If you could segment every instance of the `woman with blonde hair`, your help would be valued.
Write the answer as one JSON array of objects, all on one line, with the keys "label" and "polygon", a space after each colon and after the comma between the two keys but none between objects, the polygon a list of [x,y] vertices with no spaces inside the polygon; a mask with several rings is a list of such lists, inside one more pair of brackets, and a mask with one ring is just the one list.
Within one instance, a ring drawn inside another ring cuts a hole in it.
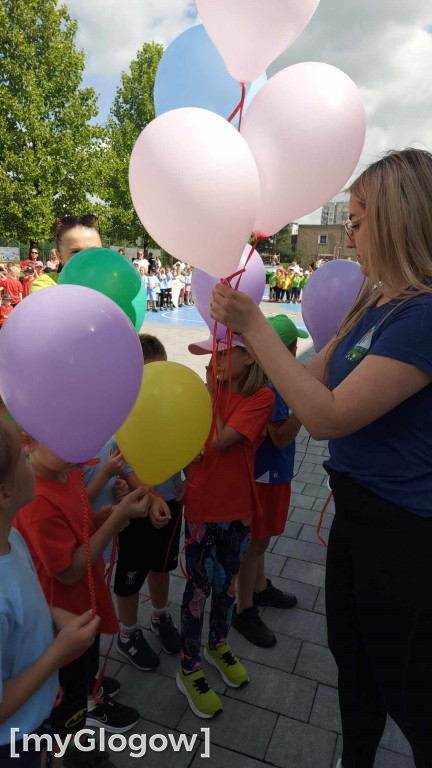
[{"label": "woman with blonde hair", "polygon": [[336,512],[329,539],[326,581],[326,599],[329,645],[337,663],[339,674],[339,695],[343,733],[342,768],[372,768],[388,713],[396,721],[412,747],[416,768],[432,766],[432,701],[430,641],[432,634],[432,385],[432,155],[425,150],[411,149],[389,153],[365,170],[350,187],[350,217],[346,229],[355,246],[363,274],[369,279],[335,336],[304,369],[286,350],[253,301],[223,285],[215,287],[211,316],[242,334],[246,344],[295,414],[316,440],[329,439],[330,458],[325,462],[334,494]]}]

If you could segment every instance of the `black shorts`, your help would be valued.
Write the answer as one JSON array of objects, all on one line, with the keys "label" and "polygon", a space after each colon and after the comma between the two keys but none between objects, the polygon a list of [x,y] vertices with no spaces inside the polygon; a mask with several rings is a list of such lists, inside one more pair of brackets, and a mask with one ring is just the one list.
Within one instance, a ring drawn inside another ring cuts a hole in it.
[{"label": "black shorts", "polygon": [[99,665],[99,652],[100,636],[97,635],[93,644],[84,654],[59,670],[59,682],[63,695],[60,704],[52,710],[49,720],[54,734],[58,734],[63,739],[69,734],[73,734],[85,727],[87,708],[88,696],[92,691],[97,677]]},{"label": "black shorts", "polygon": [[127,597],[139,592],[147,577],[149,571],[161,572],[176,570],[178,560],[181,525],[179,518],[181,514],[181,506],[176,500],[167,502],[171,512],[171,520],[164,528],[158,529],[153,526],[149,517],[142,519],[134,519],[119,535],[118,561],[116,567],[114,590],[115,594],[121,597]]}]

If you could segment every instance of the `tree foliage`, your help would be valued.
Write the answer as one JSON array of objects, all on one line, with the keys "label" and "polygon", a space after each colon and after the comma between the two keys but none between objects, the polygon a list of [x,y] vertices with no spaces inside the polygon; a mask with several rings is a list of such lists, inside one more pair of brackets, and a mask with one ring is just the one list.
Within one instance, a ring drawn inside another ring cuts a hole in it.
[{"label": "tree foliage", "polygon": [[85,212],[88,208],[87,195],[95,192],[94,160],[97,154],[97,141],[101,130],[88,122],[97,116],[96,96],[92,88],[81,88],[85,60],[84,53],[75,48],[76,22],[71,19],[65,6],[58,6],[56,0],[0,0],[0,186],[1,192],[0,231],[3,235],[35,240],[46,239],[52,234],[55,216]]},{"label": "tree foliage", "polygon": [[102,169],[101,173],[102,185],[101,196],[108,209],[110,237],[134,241],[142,236],[145,246],[153,243],[145,231],[134,210],[129,190],[128,175],[129,160],[134,145],[140,133],[155,116],[153,100],[155,78],[158,65],[163,52],[163,46],[153,42],[144,44],[142,49],[138,51],[136,59],[131,62],[130,71],[122,73],[121,80],[106,126],[105,148],[101,159]]}]

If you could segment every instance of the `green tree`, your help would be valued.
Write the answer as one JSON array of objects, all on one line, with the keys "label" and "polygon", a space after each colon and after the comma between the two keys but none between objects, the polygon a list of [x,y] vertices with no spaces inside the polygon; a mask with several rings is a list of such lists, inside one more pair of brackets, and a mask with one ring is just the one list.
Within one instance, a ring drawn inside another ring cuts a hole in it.
[{"label": "green tree", "polygon": [[107,122],[105,146],[101,160],[102,169],[101,173],[102,183],[101,195],[107,208],[108,224],[108,231],[111,237],[134,242],[139,238],[143,238],[145,249],[154,244],[136,215],[129,192],[128,175],[129,160],[134,145],[140,133],[155,116],[153,100],[154,84],[157,68],[163,52],[163,45],[146,42],[131,63],[129,72],[123,72],[121,76],[121,84],[117,89],[116,97]]},{"label": "green tree", "polygon": [[288,224],[272,237],[272,252],[281,256],[281,262],[292,256],[292,245],[291,241],[292,233],[292,225]]},{"label": "green tree", "polygon": [[88,195],[97,193],[97,181],[94,168],[98,152],[97,144],[102,131],[89,121],[98,115],[96,94],[92,88],[81,88],[85,60],[84,53],[75,48],[77,24],[68,14],[66,6],[58,6],[56,0],[1,0],[0,7],[0,234],[35,241],[48,238],[53,232],[55,216],[88,211]]}]

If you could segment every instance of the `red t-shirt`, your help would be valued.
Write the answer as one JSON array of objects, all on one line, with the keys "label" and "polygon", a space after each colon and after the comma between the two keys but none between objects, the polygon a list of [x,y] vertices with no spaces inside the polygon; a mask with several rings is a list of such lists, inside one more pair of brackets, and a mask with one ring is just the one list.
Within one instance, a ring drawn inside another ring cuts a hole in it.
[{"label": "red t-shirt", "polygon": [[13,305],[14,304],[20,301],[20,295],[23,289],[21,283],[19,279],[8,276],[1,280],[1,284],[4,290],[4,293],[11,296]]},{"label": "red t-shirt", "polygon": [[254,395],[246,396],[237,392],[221,392],[219,402],[219,410],[223,424],[228,425],[241,433],[244,437],[226,449],[211,448],[208,440],[205,453],[200,462],[191,465],[188,476],[188,486],[185,499],[185,519],[193,521],[217,522],[247,519],[261,512],[256,492],[254,474],[254,464],[255,452],[265,437],[267,424],[272,414],[275,397],[272,391],[267,387],[262,387]]},{"label": "red t-shirt", "polygon": [[[88,514],[90,538],[96,530],[93,513],[87,498],[83,510],[80,470],[69,474],[66,484],[36,476],[35,499],[20,510],[14,521],[14,525],[24,538],[29,549],[46,599],[49,605],[80,615],[91,608],[89,586],[87,574],[74,584],[64,584],[55,576],[70,567],[74,551],[84,542],[83,529],[84,513]],[[102,555],[93,566],[96,597],[97,613],[101,617],[98,633],[115,634],[118,630],[118,623],[110,591],[104,580],[104,564]]]},{"label": "red t-shirt", "polygon": [[23,297],[28,297],[31,284],[33,283],[36,278],[37,277],[28,278],[26,276],[23,280],[22,286],[23,292]]},{"label": "red t-shirt", "polygon": [[2,304],[0,307],[0,327],[3,326],[3,325],[13,310],[13,306],[10,304],[7,306]]}]

